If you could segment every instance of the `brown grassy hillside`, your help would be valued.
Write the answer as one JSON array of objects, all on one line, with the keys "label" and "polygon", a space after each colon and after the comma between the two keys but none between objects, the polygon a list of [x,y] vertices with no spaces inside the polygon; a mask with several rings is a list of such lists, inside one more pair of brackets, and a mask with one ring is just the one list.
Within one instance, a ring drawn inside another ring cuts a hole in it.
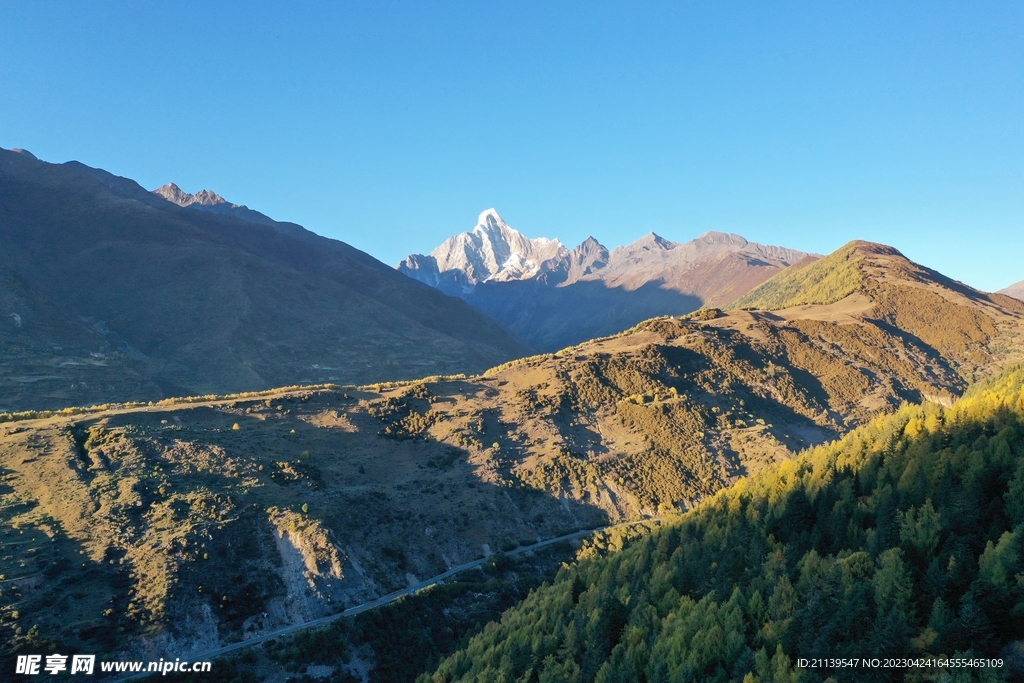
[{"label": "brown grassy hillside", "polygon": [[482,553],[573,529],[689,506],[749,472],[839,435],[904,401],[951,401],[973,377],[1020,358],[1024,304],[975,292],[891,254],[864,254],[863,285],[830,305],[806,305],[774,311],[702,311],[683,319],[653,319],[624,334],[499,366],[481,376],[354,388],[300,389],[258,396],[20,419],[0,424],[0,512],[5,546],[0,628],[8,649],[28,646],[30,629],[72,647],[178,653],[319,615],[439,572]]},{"label": "brown grassy hillside", "polygon": [[733,309],[764,309],[772,311],[784,320],[821,319],[829,323],[828,328],[838,330],[844,325],[855,324],[858,330],[873,328],[887,331],[930,351],[936,358],[947,363],[966,379],[972,380],[980,369],[1002,366],[1007,358],[1020,352],[1019,319],[1024,310],[1019,301],[1003,294],[985,294],[910,261],[892,247],[855,240],[827,257],[808,264],[798,264],[780,273],[731,305]]},{"label": "brown grassy hillside", "polygon": [[4,552],[0,559],[0,625],[5,651],[28,646],[31,627],[66,647],[110,649],[131,642],[136,653],[181,653],[268,628],[313,618],[393,590],[492,551],[603,523],[608,515],[574,500],[560,501],[518,481],[491,444],[511,444],[491,412],[481,407],[491,390],[483,383],[454,381],[380,392],[371,390],[303,391],[254,399],[113,411],[92,415],[9,423],[0,427],[0,529]]},{"label": "brown grassy hillside", "polygon": [[1007,295],[1020,300],[1024,300],[1024,280],[1013,284],[999,291],[999,293]]}]

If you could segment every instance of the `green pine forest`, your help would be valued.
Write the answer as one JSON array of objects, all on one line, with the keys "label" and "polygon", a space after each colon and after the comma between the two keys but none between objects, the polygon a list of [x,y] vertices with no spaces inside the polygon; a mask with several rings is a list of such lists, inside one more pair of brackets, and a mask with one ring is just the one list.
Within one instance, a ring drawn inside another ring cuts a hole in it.
[{"label": "green pine forest", "polygon": [[[1024,636],[1024,368],[1019,367],[971,390],[949,410],[937,405],[906,406],[828,444],[739,482],[679,519],[618,552],[563,567],[552,584],[544,584],[417,681],[424,683],[457,681],[542,683],[560,681],[639,682],[730,681],[750,683],[775,681],[1012,680],[1020,677],[1020,642]],[[799,658],[1003,658],[1003,667],[833,668],[798,667]]]}]

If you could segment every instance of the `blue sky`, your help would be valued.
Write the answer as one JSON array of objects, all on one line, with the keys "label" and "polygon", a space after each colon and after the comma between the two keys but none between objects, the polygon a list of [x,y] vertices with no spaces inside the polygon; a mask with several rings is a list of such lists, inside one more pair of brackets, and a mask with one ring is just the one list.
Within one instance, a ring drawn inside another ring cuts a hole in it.
[{"label": "blue sky", "polygon": [[479,211],[494,206],[510,224],[530,236],[558,237],[572,246],[591,234],[611,248],[653,231],[679,242],[711,229],[741,233],[747,239],[825,253],[856,237],[885,242],[925,264],[982,289],[998,289],[1024,277],[1024,4],[1018,2],[700,3],[597,2],[381,3],[3,3],[0,24],[0,147],[25,147],[48,162],[74,159],[136,179],[150,189],[172,180],[192,193],[204,187],[277,218],[344,240],[393,265],[409,252],[427,252],[449,235],[472,227]]}]

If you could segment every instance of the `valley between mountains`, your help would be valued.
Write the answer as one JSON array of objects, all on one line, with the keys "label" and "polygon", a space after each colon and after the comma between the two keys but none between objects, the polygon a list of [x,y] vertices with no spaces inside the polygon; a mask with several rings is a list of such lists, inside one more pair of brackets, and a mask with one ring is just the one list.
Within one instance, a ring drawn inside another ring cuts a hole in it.
[{"label": "valley between mountains", "polygon": [[[909,260],[892,247],[857,240],[824,257],[713,232],[681,245],[653,235],[612,251],[591,240],[571,251],[554,240],[529,240],[486,211],[475,229],[392,269],[349,247],[202,192],[192,195],[170,184],[152,192],[103,171],[3,151],[0,156],[2,350],[0,442],[0,647],[4,656],[47,650],[115,653],[122,659],[186,658],[277,629],[331,615],[483,556],[492,560],[477,574],[336,627],[271,643],[220,665],[222,680],[660,680],[824,680],[792,668],[815,629],[793,616],[822,596],[808,586],[827,570],[872,594],[857,630],[935,655],[964,644],[951,625],[981,615],[991,623],[979,652],[997,653],[1024,640],[992,606],[987,580],[1009,606],[1021,598],[1020,495],[1019,365],[1024,361],[1024,302],[1007,293],[983,293]],[[730,618],[728,652],[672,659],[661,637],[685,617],[715,619],[733,584],[751,624]],[[666,520],[667,536],[650,525],[511,561],[503,552],[583,529],[654,517]],[[752,518],[741,542],[757,557],[746,565],[706,539],[737,522],[723,517],[737,499],[780,522]],[[663,565],[691,530],[707,545],[656,576],[631,579],[639,552]],[[861,455],[908,453],[947,459],[932,479]],[[823,508],[793,468],[852,479],[829,494],[847,507]],[[952,492],[962,479],[985,529],[964,529]],[[851,466],[834,470],[824,454],[843,451]],[[527,622],[552,626],[528,647]],[[101,267],[115,257],[125,266],[114,275]],[[886,632],[874,618],[903,620]],[[936,511],[935,529],[917,530]],[[601,572],[625,566],[613,582]]]}]

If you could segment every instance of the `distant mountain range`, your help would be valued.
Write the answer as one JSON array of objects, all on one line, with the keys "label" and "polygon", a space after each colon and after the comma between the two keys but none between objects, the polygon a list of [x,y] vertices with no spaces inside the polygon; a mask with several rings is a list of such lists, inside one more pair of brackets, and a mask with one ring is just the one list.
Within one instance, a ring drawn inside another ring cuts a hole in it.
[{"label": "distant mountain range", "polygon": [[737,235],[711,231],[688,243],[675,243],[652,233],[628,245],[610,250],[591,237],[571,251],[556,239],[530,239],[506,224],[493,208],[482,213],[474,230],[451,237],[428,255],[412,254],[397,266],[400,271],[424,283],[469,302],[505,324],[535,348],[551,351],[596,337],[614,334],[654,315],[683,315],[704,306],[720,306],[730,303],[787,266],[817,257],[796,250],[752,243]]},{"label": "distant mountain range", "polygon": [[50,165],[23,151],[0,151],[0,411],[215,392],[223,393],[310,382],[360,383],[481,370],[531,351],[505,328],[463,302],[413,281],[348,244],[316,235],[295,224],[276,221],[206,190],[193,196],[170,184],[152,193],[131,180],[75,162]]},{"label": "distant mountain range", "polygon": [[999,293],[1014,297],[1020,300],[1024,300],[1024,280],[1023,280],[998,291]]}]

